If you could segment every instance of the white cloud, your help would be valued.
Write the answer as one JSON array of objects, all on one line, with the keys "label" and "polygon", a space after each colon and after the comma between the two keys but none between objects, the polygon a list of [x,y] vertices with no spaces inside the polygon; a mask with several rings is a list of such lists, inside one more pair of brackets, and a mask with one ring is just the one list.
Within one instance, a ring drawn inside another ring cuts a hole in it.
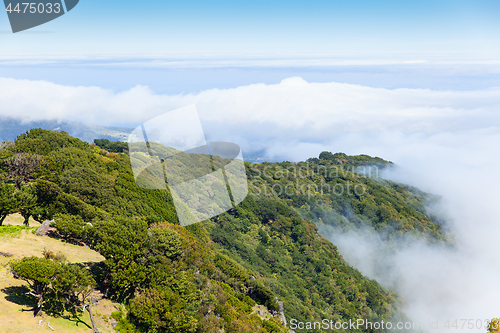
[{"label": "white cloud", "polygon": [[146,87],[138,86],[125,92],[115,94],[111,91],[97,87],[75,87],[59,85],[43,81],[36,81],[18,80],[2,78],[0,82],[0,115],[12,117],[28,121],[41,120],[72,120],[103,124],[115,124],[134,123],[146,120],[150,117],[175,108],[184,101],[176,102],[177,96],[167,96],[155,95]]},{"label": "white cloud", "polygon": [[267,149],[270,158],[305,159],[338,142],[344,143],[336,149],[344,149],[347,153],[361,152],[356,146],[365,146],[374,139],[383,140],[385,146],[392,145],[399,136],[410,136],[419,142],[430,135],[441,134],[435,137],[442,144],[446,143],[446,133],[474,130],[500,126],[500,88],[477,91],[438,91],[419,89],[387,89],[337,83],[309,83],[297,77],[286,79],[276,85],[256,84],[230,89],[210,89],[197,94],[177,95],[158,95],[145,86],[137,86],[127,91],[118,93],[97,87],[75,87],[59,85],[48,82],[19,80],[0,78],[0,115],[27,120],[76,120],[105,125],[136,125],[171,110],[196,103],[209,140],[227,140],[237,142],[247,151]]},{"label": "white cloud", "polygon": [[286,79],[275,85],[258,84],[223,90],[215,89],[207,90],[195,95],[158,95],[142,85],[119,93],[97,87],[78,87],[64,86],[42,81],[31,81],[0,78],[0,114],[29,120],[48,119],[69,119],[82,120],[104,124],[119,124],[141,122],[161,113],[183,106],[195,103],[204,121],[248,126],[248,124],[269,125],[279,129],[301,129],[300,135],[322,140],[331,136],[333,130],[347,132],[391,130],[432,133],[444,130],[457,130],[471,128],[481,128],[488,124],[498,125],[497,113],[500,108],[500,88],[478,91],[437,91],[418,89],[386,89],[336,83],[309,83],[297,77]]},{"label": "white cloud", "polygon": [[[427,322],[438,318],[442,324],[448,319],[484,319],[497,316],[500,272],[500,248],[497,243],[500,232],[500,191],[499,169],[500,161],[500,87],[478,91],[437,91],[421,89],[384,89],[337,83],[309,83],[299,78],[289,78],[276,85],[257,84],[224,90],[214,89],[187,95],[158,95],[143,85],[118,93],[96,87],[68,87],[47,82],[0,79],[0,115],[30,120],[48,119],[92,121],[101,124],[139,124],[164,112],[192,104],[196,104],[209,140],[224,140],[239,143],[245,152],[265,149],[267,157],[294,160],[301,160],[315,156],[323,150],[342,151],[352,154],[364,153],[389,159],[400,165],[404,173],[391,175],[396,179],[443,196],[442,210],[452,218],[451,229],[456,235],[457,248],[453,250],[416,243],[387,260],[394,265],[392,271],[378,276],[366,261],[366,251],[376,254],[380,245],[369,239],[334,239],[343,253],[364,272],[395,288],[408,302],[407,314],[416,320]],[[365,251],[355,251],[361,244],[365,247]]]}]

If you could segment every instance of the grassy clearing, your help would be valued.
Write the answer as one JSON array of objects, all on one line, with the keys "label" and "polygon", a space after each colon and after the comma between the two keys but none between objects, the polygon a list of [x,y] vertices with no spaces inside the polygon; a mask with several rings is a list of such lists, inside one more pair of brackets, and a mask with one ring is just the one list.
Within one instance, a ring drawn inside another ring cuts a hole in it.
[{"label": "grassy clearing", "polygon": [[[32,232],[40,225],[36,223],[30,224],[36,228],[21,227],[23,220],[11,215],[7,219],[10,223],[0,227],[0,253],[11,254],[11,258],[0,255],[0,332],[18,333],[35,332],[52,332],[48,325],[54,328],[55,332],[70,332],[75,333],[82,332],[92,332],[89,316],[87,312],[82,316],[80,321],[70,320],[63,318],[52,318],[45,314],[41,317],[34,318],[31,310],[33,305],[33,299],[25,294],[26,282],[14,279],[8,269],[8,262],[13,259],[18,259],[28,256],[42,256],[42,250],[47,249],[57,253],[62,252],[71,263],[88,263],[99,262],[105,259],[100,254],[88,248],[65,243],[59,240],[50,238],[46,236],[37,236]],[[110,300],[101,300],[97,306],[93,306],[94,315],[100,332],[116,332],[112,329],[110,317],[112,312],[117,311],[115,306]],[[39,325],[40,320],[44,321]]]},{"label": "grassy clearing", "polygon": [[16,236],[20,235],[22,230],[27,230],[31,229],[25,226],[17,226],[8,225],[0,227],[0,239],[1,237],[12,236]]}]

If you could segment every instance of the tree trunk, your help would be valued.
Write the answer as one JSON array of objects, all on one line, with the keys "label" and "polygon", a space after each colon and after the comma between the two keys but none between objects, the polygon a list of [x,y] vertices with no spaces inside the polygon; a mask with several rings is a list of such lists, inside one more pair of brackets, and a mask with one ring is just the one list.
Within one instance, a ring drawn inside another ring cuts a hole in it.
[{"label": "tree trunk", "polygon": [[39,296],[38,302],[34,312],[34,317],[39,316],[43,313],[42,312],[43,296]]},{"label": "tree trunk", "polygon": [[6,219],[7,215],[2,215],[0,218],[0,226],[2,226],[5,219]]},{"label": "tree trunk", "polygon": [[24,225],[29,227],[29,219],[30,215],[26,215],[28,216],[24,216],[24,221],[23,223]]},{"label": "tree trunk", "polygon": [[93,315],[91,309],[91,304],[89,303],[87,307],[87,310],[89,314],[93,329],[94,333],[99,333],[99,332],[96,326]]}]

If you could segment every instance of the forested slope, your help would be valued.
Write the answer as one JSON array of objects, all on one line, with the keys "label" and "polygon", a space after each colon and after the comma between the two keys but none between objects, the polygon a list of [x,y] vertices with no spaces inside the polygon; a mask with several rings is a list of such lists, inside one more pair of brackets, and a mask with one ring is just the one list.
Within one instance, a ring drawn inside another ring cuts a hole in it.
[{"label": "forested slope", "polygon": [[379,233],[387,240],[395,236],[404,234],[436,241],[445,240],[443,229],[444,220],[428,207],[437,202],[439,198],[410,186],[383,179],[380,177],[384,170],[394,165],[379,158],[373,158],[366,155],[350,156],[341,153],[333,154],[324,151],[319,158],[312,158],[305,162],[293,163],[288,162],[276,163],[247,164],[247,168],[251,187],[254,193],[274,197],[279,197],[283,202],[299,211],[303,217],[317,223],[332,226],[340,233],[351,230],[368,229]]},{"label": "forested slope", "polygon": [[[333,244],[318,235],[318,228],[311,220],[328,223],[342,230],[367,225],[376,230],[391,228],[390,233],[412,232],[417,236],[442,238],[438,220],[427,213],[424,207],[426,195],[414,189],[398,184],[360,175],[358,170],[349,170],[349,166],[358,168],[367,165],[388,166],[389,162],[364,156],[356,157],[326,153],[301,164],[281,163],[247,164],[250,192],[247,198],[233,210],[207,221],[184,228],[179,226],[169,191],[142,189],[136,186],[124,145],[99,141],[114,153],[71,137],[65,133],[34,129],[16,138],[15,143],[3,142],[0,151],[0,217],[16,212],[39,221],[54,218],[59,235],[68,242],[90,246],[106,258],[95,277],[96,286],[111,298],[128,305],[128,314],[123,316],[119,331],[176,332],[218,332],[222,328],[227,332],[286,332],[278,314],[282,302],[287,320],[294,319],[301,321],[322,320],[346,321],[361,318],[378,321],[402,315],[398,309],[398,296],[363,276],[344,261]],[[314,189],[307,193],[307,185],[341,185],[346,192],[348,183],[359,192],[327,193]],[[276,316],[265,320],[254,311],[257,304],[263,305]],[[300,166],[304,169],[303,174],[283,172]],[[313,172],[314,166],[324,166],[327,171]]]}]

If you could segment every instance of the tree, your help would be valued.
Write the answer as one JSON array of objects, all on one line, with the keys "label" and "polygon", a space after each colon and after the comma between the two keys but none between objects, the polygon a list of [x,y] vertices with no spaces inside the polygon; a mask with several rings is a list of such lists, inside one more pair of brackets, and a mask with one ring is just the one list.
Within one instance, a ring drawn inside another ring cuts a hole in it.
[{"label": "tree", "polygon": [[61,186],[65,191],[65,192],[73,195],[92,205],[105,208],[105,206],[113,206],[113,199],[116,195],[116,192],[114,188],[114,181],[112,177],[101,171],[99,169],[95,170],[89,166],[77,166],[64,172],[59,179]]},{"label": "tree", "polygon": [[189,311],[187,301],[180,295],[169,289],[162,290],[152,289],[148,289],[138,295],[130,301],[130,314],[135,320],[139,327],[149,332],[182,333],[195,332],[197,324],[193,311]]},{"label": "tree", "polygon": [[119,153],[128,153],[128,146],[127,142],[119,142],[121,141],[111,142],[110,140],[106,139],[95,139],[94,141],[95,145],[99,146],[101,148],[106,150],[110,152]]},{"label": "tree", "polygon": [[50,291],[50,287],[55,278],[55,275],[58,268],[58,264],[49,259],[34,257],[25,257],[19,260],[12,261],[10,264],[11,272],[14,276],[16,278],[26,281],[31,289],[29,294],[37,298],[38,300],[36,307],[34,309],[34,317],[41,315],[44,298]]},{"label": "tree", "polygon": [[89,144],[76,138],[71,137],[69,134],[63,131],[59,132],[38,128],[34,128],[18,136],[15,141],[15,151],[35,154],[46,155],[53,151],[67,147],[75,147],[81,149],[88,149]]},{"label": "tree", "polygon": [[7,184],[3,182],[0,182],[0,225],[1,227],[5,219],[8,215],[17,212],[16,205],[16,201],[14,195],[14,186]]},{"label": "tree", "polygon": [[320,152],[319,159],[328,160],[333,160],[334,158],[332,153],[331,152],[323,151],[321,154]]},{"label": "tree", "polygon": [[79,216],[67,214],[57,214],[54,219],[56,221],[53,225],[57,230],[59,234],[67,240],[82,241],[84,236],[85,226],[88,224]]},{"label": "tree", "polygon": [[56,277],[52,283],[52,287],[57,296],[63,299],[76,310],[81,309],[83,313],[86,309],[89,314],[93,328],[95,333],[99,332],[96,326],[91,308],[92,304],[91,295],[94,291],[95,281],[89,271],[75,264],[61,264],[56,271]]},{"label": "tree", "polygon": [[8,168],[4,161],[6,161],[14,155],[11,148],[14,146],[14,143],[9,141],[5,141],[0,143],[0,172],[4,172],[8,170]]},{"label": "tree", "polygon": [[90,297],[94,290],[95,280],[87,269],[81,267],[75,264],[67,264],[48,259],[52,256],[46,254],[50,251],[45,251],[46,258],[30,257],[25,257],[19,260],[15,260],[10,263],[11,271],[14,277],[28,282],[30,289],[29,294],[38,299],[37,305],[34,310],[34,315],[37,316],[41,314],[45,299],[48,294],[54,295],[59,299],[63,300],[75,310],[79,309],[88,311],[93,327],[94,332],[98,333],[91,308],[91,299]]},{"label": "tree", "polygon": [[14,143],[8,140],[1,142],[0,145],[0,151],[4,151],[9,150],[14,146]]},{"label": "tree", "polygon": [[174,259],[182,253],[181,242],[179,234],[175,231],[167,228],[167,229],[153,228],[149,231],[151,235],[151,249],[158,254],[163,255],[169,258]]},{"label": "tree", "polygon": [[40,162],[41,158],[40,156],[32,154],[20,153],[10,158],[5,162],[9,169],[8,173],[8,177],[15,179],[17,189],[21,189],[22,183],[34,178],[34,172],[37,168]]},{"label": "tree", "polygon": [[107,259],[103,262],[109,275],[110,286],[116,299],[120,300],[124,300],[133,296],[135,292],[147,278],[148,269],[145,265],[146,255],[146,248],[148,244],[148,235],[147,224],[143,219],[138,219],[116,218],[118,219],[101,222],[96,222],[95,227],[97,230],[95,249]]},{"label": "tree", "polygon": [[15,198],[18,206],[18,210],[24,218],[24,225],[29,226],[29,217],[38,213],[41,208],[37,206],[37,196],[34,189],[29,185],[22,187],[19,191],[15,192]]}]

